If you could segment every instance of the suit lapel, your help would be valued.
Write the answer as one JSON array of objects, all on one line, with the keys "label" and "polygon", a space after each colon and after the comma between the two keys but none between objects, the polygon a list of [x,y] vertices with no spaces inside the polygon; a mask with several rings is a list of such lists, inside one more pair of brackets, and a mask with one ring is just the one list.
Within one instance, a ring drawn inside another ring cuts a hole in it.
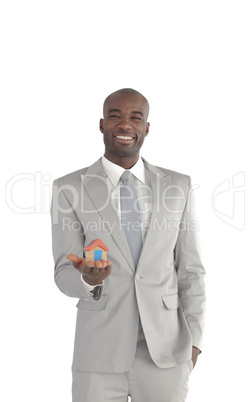
[{"label": "suit lapel", "polygon": [[[134,265],[130,250],[128,246],[124,232],[121,226],[117,212],[113,208],[110,201],[110,192],[107,183],[108,179],[102,167],[101,160],[100,158],[99,160],[89,167],[85,174],[81,175],[83,184],[90,198],[108,231],[110,231],[110,223],[112,226],[112,230],[110,234],[132,270],[135,271]],[[140,262],[146,260],[147,250],[151,249],[155,239],[155,223],[157,219],[160,224],[162,217],[162,200],[163,192],[170,183],[171,177],[155,166],[149,163],[143,159],[147,172],[149,176],[152,193],[152,211],[148,230],[145,239],[138,265],[137,272],[140,267]]]},{"label": "suit lapel", "polygon": [[117,213],[112,206],[110,200],[110,192],[108,186],[107,177],[102,167],[101,160],[100,158],[96,163],[89,167],[86,173],[81,176],[83,184],[96,209],[96,211],[100,216],[106,226],[108,231],[110,231],[110,223],[112,226],[112,230],[110,234],[120,250],[133,272],[135,269],[132,257],[126,239],[124,232],[121,226],[119,218]]},{"label": "suit lapel", "polygon": [[149,163],[143,159],[150,181],[150,185],[152,193],[152,211],[149,226],[144,242],[137,270],[137,272],[140,267],[140,262],[147,259],[146,255],[147,251],[151,249],[156,237],[156,221],[160,222],[162,218],[162,200],[163,192],[170,183],[170,176],[165,174],[164,172],[155,166]]}]

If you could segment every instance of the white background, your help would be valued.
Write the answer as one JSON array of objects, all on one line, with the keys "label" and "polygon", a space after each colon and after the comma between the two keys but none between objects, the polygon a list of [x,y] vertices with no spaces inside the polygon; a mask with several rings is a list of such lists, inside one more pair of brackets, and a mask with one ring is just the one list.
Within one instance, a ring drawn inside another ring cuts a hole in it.
[{"label": "white background", "polygon": [[77,300],[62,295],[54,284],[49,211],[51,183],[55,178],[89,165],[103,154],[102,134],[98,130],[99,119],[102,115],[102,102],[107,95],[117,89],[129,86],[140,91],[148,98],[151,108],[149,119],[151,128],[141,154],[152,163],[190,175],[197,187],[196,196],[204,263],[207,273],[207,288],[208,300],[206,330],[203,352],[190,378],[189,402],[245,401],[249,396],[249,258],[249,216],[245,206],[249,203],[249,147],[247,141],[249,134],[250,87],[249,28],[249,1],[135,1],[54,1],[17,1],[1,1],[0,17],[1,43],[1,172],[2,188],[6,188],[6,198],[1,207],[2,250],[1,257],[1,380],[0,398],[6,402],[21,400],[36,402],[52,401],[69,402],[71,398],[71,367]]}]

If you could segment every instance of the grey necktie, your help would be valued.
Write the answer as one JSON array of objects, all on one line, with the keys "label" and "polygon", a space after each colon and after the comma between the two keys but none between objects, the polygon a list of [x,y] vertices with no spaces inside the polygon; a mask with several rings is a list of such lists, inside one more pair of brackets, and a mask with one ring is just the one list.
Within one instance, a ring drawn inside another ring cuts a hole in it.
[{"label": "grey necktie", "polygon": [[121,221],[122,225],[131,253],[134,263],[136,269],[141,252],[142,246],[142,239],[140,221],[140,215],[137,197],[135,189],[133,184],[131,181],[132,174],[128,169],[122,173],[121,179],[122,183],[120,191],[121,215]]}]

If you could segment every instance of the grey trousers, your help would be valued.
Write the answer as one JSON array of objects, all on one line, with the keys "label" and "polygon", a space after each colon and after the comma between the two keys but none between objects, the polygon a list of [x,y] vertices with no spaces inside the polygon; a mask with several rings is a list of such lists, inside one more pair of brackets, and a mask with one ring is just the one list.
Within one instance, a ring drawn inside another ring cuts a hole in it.
[{"label": "grey trousers", "polygon": [[131,396],[131,402],[185,402],[188,391],[188,379],[193,367],[192,359],[173,368],[163,369],[157,367],[150,357],[146,342],[145,340],[139,340],[137,346],[136,355],[132,366],[127,372],[121,373],[92,373],[73,371],[73,381],[72,388],[73,402],[128,402],[128,396]]}]

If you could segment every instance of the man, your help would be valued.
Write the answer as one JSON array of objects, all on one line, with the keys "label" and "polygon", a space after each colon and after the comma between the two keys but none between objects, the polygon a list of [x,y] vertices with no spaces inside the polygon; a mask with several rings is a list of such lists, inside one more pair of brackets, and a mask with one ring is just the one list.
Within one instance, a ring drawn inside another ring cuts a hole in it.
[{"label": "man", "polygon": [[[55,263],[55,280],[60,290],[69,296],[79,298],[73,364],[73,402],[102,402],[106,401],[125,402],[130,394],[132,402],[180,402],[186,399],[189,374],[194,366],[202,347],[205,302],[204,281],[205,272],[201,262],[197,236],[197,222],[194,216],[193,193],[189,177],[185,175],[151,165],[138,155],[149,130],[148,116],[149,110],[148,102],[144,96],[132,89],[121,89],[109,95],[104,103],[104,116],[100,121],[100,130],[103,135],[105,150],[104,156],[91,166],[65,176],[54,181],[52,207],[53,252]],[[85,261],[83,248],[95,239],[100,239],[109,248],[108,261]]]}]

